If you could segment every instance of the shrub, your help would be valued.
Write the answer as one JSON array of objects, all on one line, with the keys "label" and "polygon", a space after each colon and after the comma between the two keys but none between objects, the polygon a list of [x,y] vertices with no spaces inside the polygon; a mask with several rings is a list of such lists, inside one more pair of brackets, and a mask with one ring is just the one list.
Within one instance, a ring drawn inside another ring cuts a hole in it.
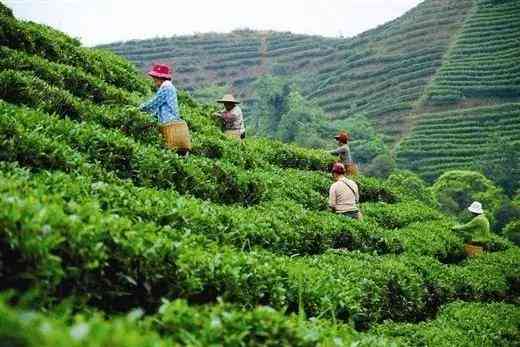
[{"label": "shrub", "polygon": [[437,207],[438,204],[430,189],[422,179],[417,175],[409,171],[398,171],[391,174],[385,182],[387,187],[397,192],[402,197],[406,199],[419,201],[430,207]]},{"label": "shrub", "polygon": [[516,220],[511,222],[505,227],[503,234],[506,237],[518,246],[520,246],[520,220]]},{"label": "shrub", "polygon": [[397,342],[406,346],[428,345],[443,346],[505,346],[514,345],[520,338],[518,327],[520,323],[520,311],[517,306],[501,303],[476,303],[456,302],[443,308],[440,314],[435,320],[417,325],[389,323],[376,328],[375,333],[386,336],[397,338]]}]

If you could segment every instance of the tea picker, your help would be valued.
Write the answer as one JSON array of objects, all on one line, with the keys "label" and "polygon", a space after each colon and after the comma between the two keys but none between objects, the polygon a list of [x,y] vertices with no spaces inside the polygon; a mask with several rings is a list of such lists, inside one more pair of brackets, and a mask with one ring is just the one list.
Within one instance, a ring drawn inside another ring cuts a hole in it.
[{"label": "tea picker", "polygon": [[330,188],[329,193],[329,206],[334,213],[345,217],[355,219],[361,219],[362,215],[359,208],[359,189],[357,183],[345,177],[346,169],[342,163],[335,163],[332,168],[331,172],[334,180],[335,181]]},{"label": "tea picker", "polygon": [[346,175],[353,176],[357,175],[358,170],[356,165],[353,160],[348,142],[349,142],[350,138],[349,134],[345,131],[341,131],[338,135],[334,136],[338,143],[339,147],[336,149],[329,152],[330,154],[339,156],[339,160],[345,167],[346,171]]},{"label": "tea picker", "polygon": [[177,95],[177,91],[175,87],[172,83],[172,70],[169,65],[161,64],[155,64],[147,74],[153,78],[155,85],[158,89],[156,95],[150,100],[140,106],[140,109],[150,113],[158,119],[160,130],[165,140],[168,147],[177,151],[184,156],[192,149],[190,133],[186,122],[182,120],[180,116]]},{"label": "tea picker", "polygon": [[464,248],[467,255],[470,256],[476,256],[484,252],[484,246],[488,244],[491,240],[490,224],[484,213],[481,202],[474,201],[467,209],[473,214],[473,218],[469,223],[453,227],[452,230],[457,232],[464,239],[466,243]]},{"label": "tea picker", "polygon": [[233,95],[229,94],[223,97],[219,100],[217,102],[224,105],[224,110],[220,112],[215,113],[214,115],[223,121],[224,127],[224,132],[227,137],[238,140],[243,140],[245,137],[245,125],[242,111],[239,105],[241,103],[235,99]]}]

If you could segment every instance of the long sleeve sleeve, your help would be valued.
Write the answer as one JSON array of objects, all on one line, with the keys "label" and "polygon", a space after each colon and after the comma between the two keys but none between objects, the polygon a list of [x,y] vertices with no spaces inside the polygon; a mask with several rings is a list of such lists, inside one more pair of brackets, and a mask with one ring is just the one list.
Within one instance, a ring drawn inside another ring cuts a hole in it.
[{"label": "long sleeve sleeve", "polygon": [[168,122],[180,120],[179,107],[178,109],[177,93],[175,87],[169,81],[165,81],[159,89],[156,94],[152,99],[145,103],[141,105],[140,109],[153,114],[161,124],[167,123]]},{"label": "long sleeve sleeve", "polygon": [[152,99],[144,103],[140,106],[140,109],[144,111],[152,112],[157,109],[163,104],[165,103],[168,97],[168,90],[163,88],[161,88]]},{"label": "long sleeve sleeve", "polygon": [[330,154],[333,155],[339,155],[345,152],[345,149],[342,147],[340,147],[334,150],[329,151]]},{"label": "long sleeve sleeve", "polygon": [[453,230],[457,232],[461,237],[463,237],[466,241],[471,240],[475,231],[478,227],[478,222],[475,218],[469,222],[465,224],[456,226],[453,227]]}]

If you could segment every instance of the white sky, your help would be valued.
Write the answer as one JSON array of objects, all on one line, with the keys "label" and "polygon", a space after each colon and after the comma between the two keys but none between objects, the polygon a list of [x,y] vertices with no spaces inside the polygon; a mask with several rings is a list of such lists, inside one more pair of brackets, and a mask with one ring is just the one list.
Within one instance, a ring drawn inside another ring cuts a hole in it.
[{"label": "white sky", "polygon": [[92,45],[123,40],[138,39],[207,32],[228,32],[235,29],[246,28],[265,30],[287,31],[328,36],[352,36],[382,24],[401,15],[421,2],[421,0],[251,0],[112,0],[2,0],[12,9],[18,18],[27,19],[50,25],[82,40],[85,45]]}]

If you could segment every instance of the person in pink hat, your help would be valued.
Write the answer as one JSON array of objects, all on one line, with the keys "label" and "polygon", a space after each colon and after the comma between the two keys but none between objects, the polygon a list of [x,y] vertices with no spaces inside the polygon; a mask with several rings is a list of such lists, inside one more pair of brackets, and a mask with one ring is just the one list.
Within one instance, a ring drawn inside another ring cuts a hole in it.
[{"label": "person in pink hat", "polygon": [[178,104],[176,87],[172,83],[172,69],[167,64],[154,64],[152,68],[147,74],[152,77],[158,90],[155,96],[147,102],[141,105],[140,109],[150,113],[158,120],[159,124],[165,124],[173,121],[177,121],[181,120]]},{"label": "person in pink hat", "polygon": [[141,105],[140,109],[150,113],[156,118],[159,124],[159,129],[166,142],[167,147],[177,151],[179,154],[187,156],[192,147],[189,129],[185,121],[182,120],[180,116],[176,89],[171,81],[172,77],[172,70],[169,65],[161,64],[155,64],[147,74],[152,77],[158,90],[155,96],[147,102]]}]

